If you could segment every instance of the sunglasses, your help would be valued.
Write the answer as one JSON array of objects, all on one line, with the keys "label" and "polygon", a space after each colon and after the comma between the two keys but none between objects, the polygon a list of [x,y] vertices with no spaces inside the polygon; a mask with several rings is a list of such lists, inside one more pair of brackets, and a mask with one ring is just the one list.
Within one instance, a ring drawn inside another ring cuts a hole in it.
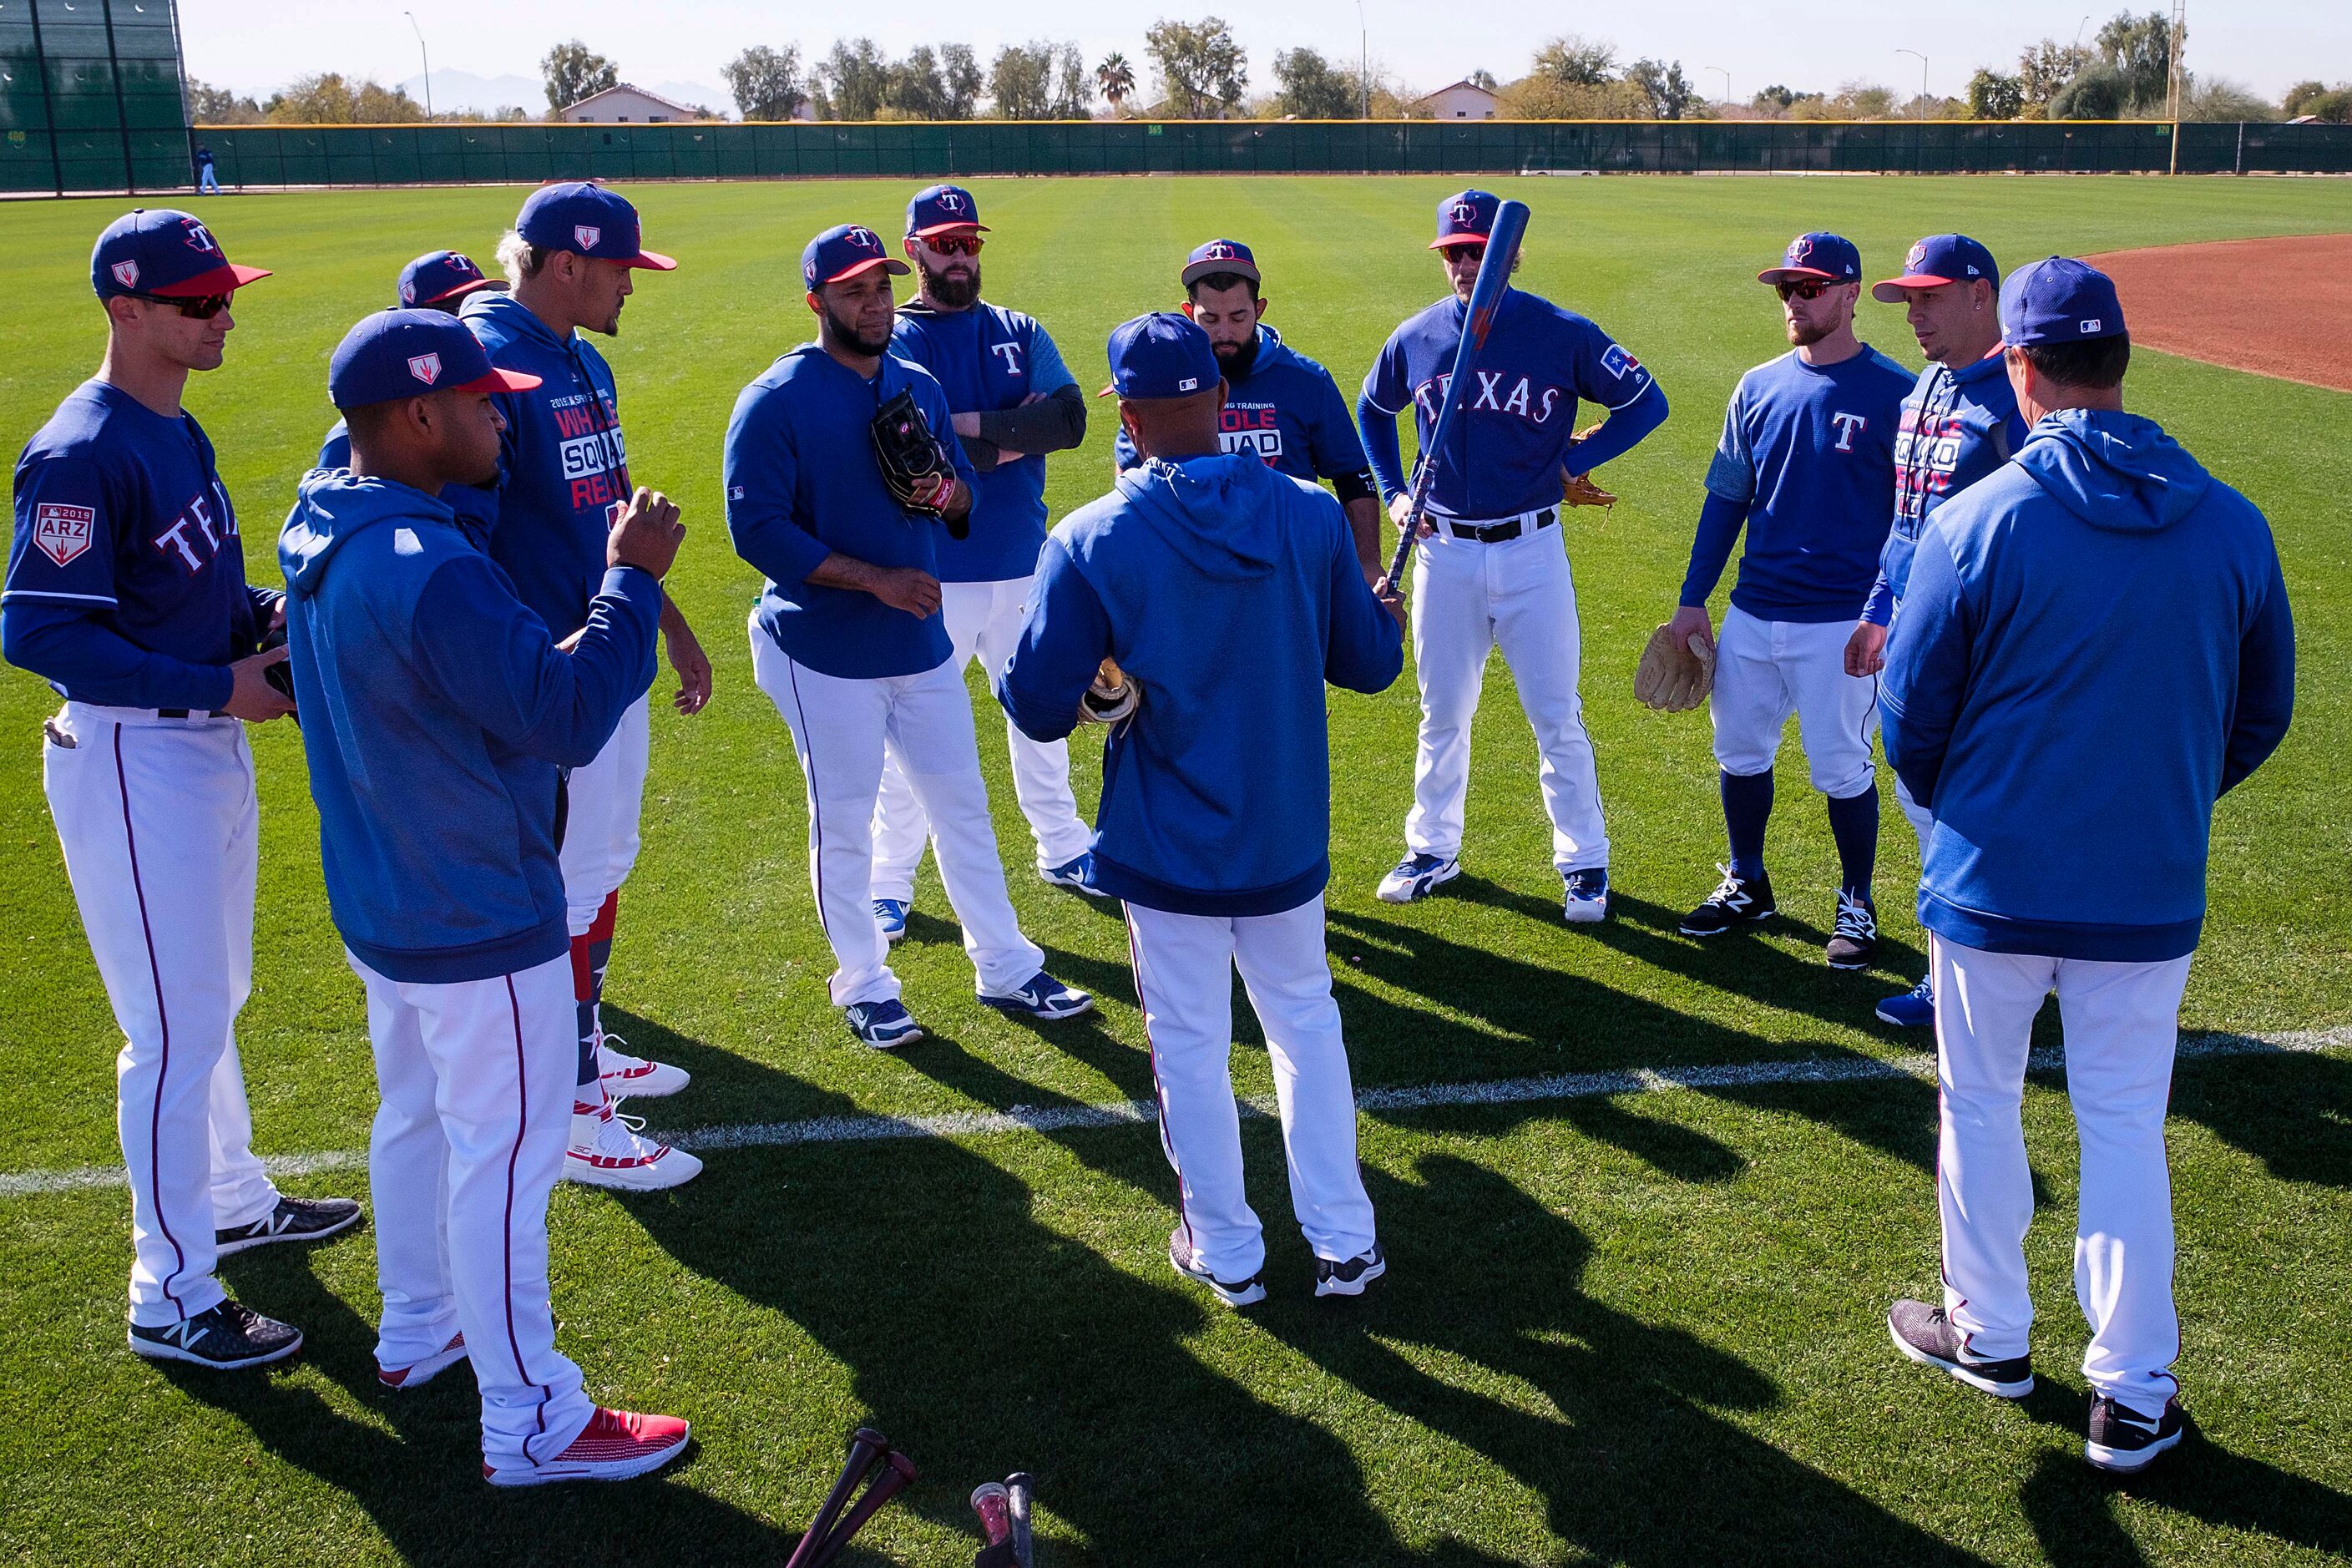
[{"label": "sunglasses", "polygon": [[1465,258],[1482,258],[1487,247],[1486,241],[1477,241],[1445,246],[1440,249],[1441,256],[1450,261]]},{"label": "sunglasses", "polygon": [[1782,281],[1776,286],[1780,297],[1785,301],[1794,299],[1811,301],[1818,299],[1831,289],[1842,286],[1832,281],[1819,279]]},{"label": "sunglasses", "polygon": [[939,236],[927,238],[922,242],[940,255],[977,257],[982,249],[984,241],[977,236]]},{"label": "sunglasses", "polygon": [[151,295],[138,295],[132,296],[148,302],[174,307],[183,316],[200,321],[210,321],[230,307],[233,296],[227,292],[207,296],[171,298]]}]

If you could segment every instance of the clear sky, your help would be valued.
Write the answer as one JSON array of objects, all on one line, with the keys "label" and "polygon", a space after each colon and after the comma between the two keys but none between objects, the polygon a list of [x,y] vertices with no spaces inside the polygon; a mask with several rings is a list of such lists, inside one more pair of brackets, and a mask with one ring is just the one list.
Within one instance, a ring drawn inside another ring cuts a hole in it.
[{"label": "clear sky", "polygon": [[[1352,61],[1360,48],[1358,0],[1264,0],[1246,5],[1211,0],[1024,0],[1020,6],[872,6],[869,22],[844,24],[851,6],[779,0],[179,0],[188,68],[199,79],[257,95],[306,72],[337,70],[393,83],[418,74],[417,44],[404,8],[423,26],[435,68],[537,78],[537,61],[551,43],[575,36],[616,61],[625,80],[720,83],[718,67],[747,44],[798,44],[805,59],[824,53],[838,36],[868,36],[895,55],[919,43],[969,42],[985,60],[1002,44],[1042,37],[1078,41],[1090,64],[1118,48],[1148,79],[1142,34],[1159,17],[1223,15],[1250,54],[1252,89],[1271,89],[1274,53],[1305,45]],[[1707,97],[1722,96],[1723,68],[1740,100],[1769,82],[1823,89],[1857,77],[1916,91],[1921,62],[1897,49],[1925,52],[1931,89],[1956,95],[1977,65],[2012,66],[2021,47],[2047,35],[2071,40],[2088,14],[2087,37],[2120,0],[1983,0],[1940,8],[1853,0],[1759,5],[1746,0],[1645,0],[1631,6],[1534,5],[1517,0],[1360,0],[1372,58],[1414,86],[1433,89],[1483,67],[1505,80],[1520,74],[1547,36],[1569,30],[1614,41],[1624,56],[1679,59]],[[2231,77],[2273,99],[2295,79],[2352,79],[2352,5],[2330,0],[2191,0],[2186,64],[2198,72]],[[2134,10],[2157,9],[2165,0],[2135,0]]]}]

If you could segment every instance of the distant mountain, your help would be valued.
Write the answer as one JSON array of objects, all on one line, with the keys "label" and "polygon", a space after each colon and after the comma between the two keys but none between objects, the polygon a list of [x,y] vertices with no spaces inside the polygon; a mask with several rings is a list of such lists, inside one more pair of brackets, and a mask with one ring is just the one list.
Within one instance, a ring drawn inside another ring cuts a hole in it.
[{"label": "distant mountain", "polygon": [[[431,74],[431,102],[436,112],[463,110],[486,114],[503,108],[520,107],[535,119],[546,110],[545,87],[541,79],[511,75],[487,78],[460,69],[435,69]],[[718,116],[731,113],[730,94],[703,83],[671,80],[635,83],[640,88],[685,106],[702,108]],[[425,78],[420,74],[398,85],[420,103],[425,101]]]},{"label": "distant mountain", "polygon": [[[485,114],[499,109],[518,107],[535,117],[546,110],[545,85],[537,79],[509,75],[488,78],[458,69],[435,69],[431,74],[431,104],[437,113],[460,110]],[[398,85],[420,103],[425,101],[425,78],[417,75]]]}]

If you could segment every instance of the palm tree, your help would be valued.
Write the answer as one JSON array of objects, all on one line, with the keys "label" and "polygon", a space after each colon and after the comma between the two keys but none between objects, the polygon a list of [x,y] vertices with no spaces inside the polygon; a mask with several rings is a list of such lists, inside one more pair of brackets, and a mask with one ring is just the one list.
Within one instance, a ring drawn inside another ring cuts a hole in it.
[{"label": "palm tree", "polygon": [[1113,52],[1106,58],[1097,68],[1095,79],[1098,89],[1110,103],[1115,114],[1119,110],[1125,98],[1132,93],[1135,83],[1134,70],[1120,53]]}]

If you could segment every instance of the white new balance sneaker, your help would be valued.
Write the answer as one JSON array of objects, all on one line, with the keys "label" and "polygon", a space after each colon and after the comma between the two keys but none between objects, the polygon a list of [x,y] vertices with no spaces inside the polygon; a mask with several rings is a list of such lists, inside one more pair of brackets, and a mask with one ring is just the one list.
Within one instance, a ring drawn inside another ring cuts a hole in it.
[{"label": "white new balance sneaker", "polygon": [[642,1135],[643,1119],[620,1114],[610,1099],[594,1107],[574,1101],[571,1142],[562,1169],[562,1178],[581,1184],[628,1191],[654,1191],[679,1185],[699,1173],[703,1164],[696,1156]]},{"label": "white new balance sneaker", "polygon": [[597,1056],[599,1075],[609,1100],[666,1097],[685,1089],[690,1081],[689,1072],[673,1065],[639,1058],[617,1048],[627,1043],[620,1037],[606,1032],[600,1037]]}]

